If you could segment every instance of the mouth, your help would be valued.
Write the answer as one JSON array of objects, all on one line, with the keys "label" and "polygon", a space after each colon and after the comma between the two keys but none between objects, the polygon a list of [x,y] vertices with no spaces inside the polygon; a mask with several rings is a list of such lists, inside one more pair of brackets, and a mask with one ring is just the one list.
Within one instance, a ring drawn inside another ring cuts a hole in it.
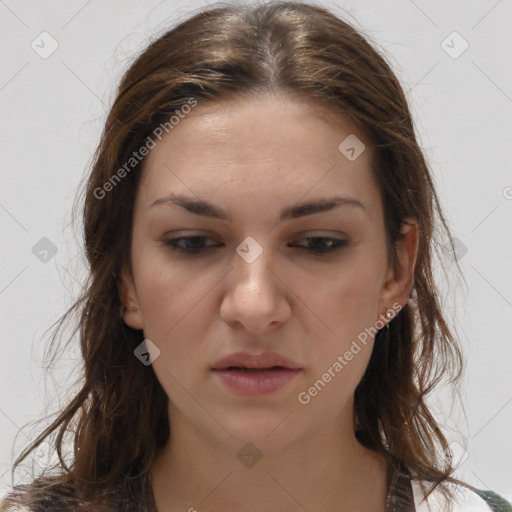
[{"label": "mouth", "polygon": [[276,371],[284,369],[301,369],[295,362],[276,353],[270,352],[266,352],[259,354],[253,354],[246,352],[236,352],[217,361],[213,366],[212,370],[247,371]]},{"label": "mouth", "polygon": [[212,371],[224,388],[229,390],[237,395],[247,397],[255,397],[275,393],[279,390],[286,387],[303,369],[297,368],[289,368],[280,366],[276,366],[264,368],[253,368],[245,367],[231,366],[224,369],[213,369]]},{"label": "mouth", "polygon": [[266,368],[259,368],[243,367],[231,366],[229,367],[224,369],[224,371],[237,371],[250,373],[255,372],[277,371],[280,370],[293,370],[290,368],[288,368],[280,366],[274,366]]}]

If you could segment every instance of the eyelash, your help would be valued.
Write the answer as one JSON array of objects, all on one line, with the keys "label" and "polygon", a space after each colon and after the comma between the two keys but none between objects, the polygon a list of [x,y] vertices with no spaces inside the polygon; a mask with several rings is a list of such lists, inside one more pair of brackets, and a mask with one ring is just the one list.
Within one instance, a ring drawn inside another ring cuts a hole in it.
[{"label": "eyelash", "polygon": [[[332,253],[341,249],[349,245],[348,239],[346,240],[330,237],[324,237],[317,236],[313,237],[304,237],[299,240],[314,240],[328,241],[332,242],[333,246],[320,250],[312,248],[304,248],[305,251],[316,255],[323,255]],[[164,244],[174,251],[191,255],[197,255],[209,248],[216,247],[214,246],[195,248],[186,248],[178,246],[178,242],[182,240],[201,239],[207,239],[210,237],[195,235],[197,236],[183,237],[179,237],[171,239],[165,239]]]}]

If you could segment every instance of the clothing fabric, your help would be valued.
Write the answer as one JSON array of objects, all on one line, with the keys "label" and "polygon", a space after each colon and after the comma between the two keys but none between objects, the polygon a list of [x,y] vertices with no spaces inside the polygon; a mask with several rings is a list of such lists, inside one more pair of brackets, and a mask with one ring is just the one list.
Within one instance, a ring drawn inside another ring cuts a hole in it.
[{"label": "clothing fabric", "polygon": [[[512,505],[502,497],[492,491],[486,491],[478,489],[472,486],[464,486],[450,483],[445,485],[450,486],[451,490],[456,494],[457,498],[452,501],[452,512],[512,512]],[[427,500],[425,500],[425,494],[419,481],[412,481],[411,486],[413,491],[414,501],[414,508],[410,509],[416,512],[443,512],[448,509],[439,491],[434,490]]]}]

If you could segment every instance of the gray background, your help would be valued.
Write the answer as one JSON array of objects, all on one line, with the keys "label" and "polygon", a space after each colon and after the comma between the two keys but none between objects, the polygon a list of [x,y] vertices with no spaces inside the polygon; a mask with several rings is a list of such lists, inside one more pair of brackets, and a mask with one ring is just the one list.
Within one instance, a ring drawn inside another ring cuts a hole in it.
[{"label": "gray background", "polygon": [[[90,162],[120,75],[148,41],[208,2],[146,1],[28,1],[0,0],[0,129],[1,160],[0,219],[2,234],[0,277],[1,344],[0,375],[0,486],[9,482],[13,445],[17,452],[43,427],[33,423],[44,411],[53,412],[72,392],[72,381],[78,369],[76,348],[64,352],[51,375],[45,378],[42,366],[46,331],[70,303],[84,274],[77,227],[71,224],[70,211],[78,187]],[[440,389],[433,404],[453,443],[460,465],[458,476],[481,488],[489,488],[512,500],[512,373],[510,367],[512,359],[511,319],[512,307],[512,187],[510,126],[512,114],[512,68],[510,60],[512,13],[511,0],[467,1],[398,0],[364,2],[316,2],[332,9],[365,32],[387,56],[407,91],[422,146],[430,161],[449,222],[458,241],[466,285],[458,280],[450,266],[451,279],[441,281],[446,294],[445,309],[457,331],[468,360],[462,396],[466,416],[457,401],[451,406],[447,389]],[[47,59],[39,54],[52,48],[49,36],[39,36],[46,30],[59,46]],[[52,243],[58,252],[52,257]]]}]

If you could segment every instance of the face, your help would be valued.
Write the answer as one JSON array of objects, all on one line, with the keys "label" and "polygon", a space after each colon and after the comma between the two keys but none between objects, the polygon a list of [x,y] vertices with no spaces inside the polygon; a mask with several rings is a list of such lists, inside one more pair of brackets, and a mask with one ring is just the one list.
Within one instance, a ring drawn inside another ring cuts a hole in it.
[{"label": "face", "polygon": [[[171,429],[186,425],[238,449],[247,439],[268,450],[304,439],[328,424],[334,428],[352,421],[353,394],[369,362],[375,330],[382,327],[385,311],[395,312],[406,303],[411,289],[417,242],[414,229],[410,229],[398,254],[404,271],[394,271],[387,261],[382,200],[370,169],[371,151],[369,141],[348,120],[327,118],[327,112],[303,100],[268,97],[199,105],[168,133],[147,156],[135,203],[131,254],[133,274],[125,273],[121,288],[127,325],[142,331],[160,351],[152,364],[157,377],[169,397]],[[297,371],[283,370],[272,381],[270,371],[228,377],[213,369],[220,359],[240,351],[256,355],[271,351],[293,363]],[[366,146],[358,157],[339,149],[340,143],[353,134]],[[304,203],[328,203],[336,197],[346,199],[323,207],[298,208]],[[189,204],[174,200],[178,196],[185,196]],[[258,385],[263,392],[250,393]]]}]

